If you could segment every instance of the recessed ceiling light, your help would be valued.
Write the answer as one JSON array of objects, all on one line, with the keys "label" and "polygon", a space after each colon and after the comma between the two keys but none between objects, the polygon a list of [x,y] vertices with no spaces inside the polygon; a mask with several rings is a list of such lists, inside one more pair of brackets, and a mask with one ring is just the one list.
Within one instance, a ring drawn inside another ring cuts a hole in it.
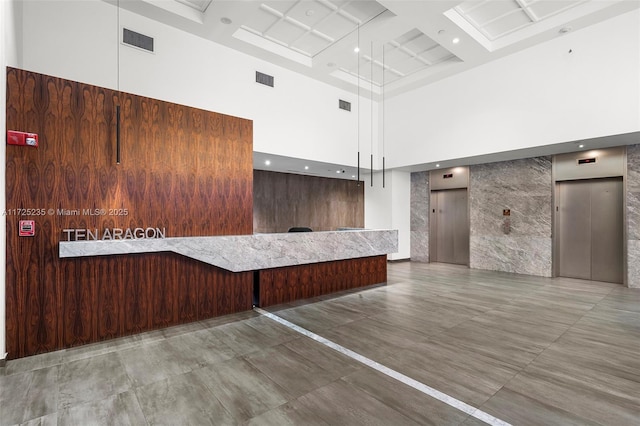
[{"label": "recessed ceiling light", "polygon": [[353,175],[350,177],[355,178],[356,178],[356,175]]},{"label": "recessed ceiling light", "polygon": [[313,16],[315,13],[316,12],[312,9],[308,9],[305,13],[306,16]]},{"label": "recessed ceiling light", "polygon": [[304,169],[307,170],[309,169],[309,166],[305,166]]},{"label": "recessed ceiling light", "polygon": [[360,51],[359,47],[356,46],[354,49],[354,52],[357,53]]},{"label": "recessed ceiling light", "polygon": [[265,165],[269,166],[271,163],[271,161],[269,160],[265,160]]},{"label": "recessed ceiling light", "polygon": [[457,44],[461,41],[460,40],[458,37],[454,37],[456,38],[453,38],[452,42],[454,43],[452,44]]},{"label": "recessed ceiling light", "polygon": [[232,23],[232,20],[230,18],[226,17],[222,17],[220,20],[220,22],[226,25],[228,25]]},{"label": "recessed ceiling light", "polygon": [[578,147],[580,148],[584,148],[584,144],[579,144]]},{"label": "recessed ceiling light", "polygon": [[436,167],[440,167],[440,164],[436,164]]}]

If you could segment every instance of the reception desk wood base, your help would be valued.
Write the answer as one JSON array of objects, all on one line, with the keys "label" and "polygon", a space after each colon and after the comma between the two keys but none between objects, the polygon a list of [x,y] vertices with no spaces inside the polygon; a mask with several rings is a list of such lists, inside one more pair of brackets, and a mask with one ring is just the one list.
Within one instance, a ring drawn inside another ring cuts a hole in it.
[{"label": "reception desk wood base", "polygon": [[[57,253],[43,253],[46,258],[56,258],[56,268],[45,270],[32,267],[44,256],[30,251],[24,262],[7,262],[7,282],[14,283],[7,298],[7,336],[9,360],[101,341],[233,313],[250,310],[257,295],[257,304],[263,307],[386,282],[386,253],[397,252],[397,230],[360,230],[355,231],[203,237],[186,237],[151,240],[93,241],[59,241]],[[24,245],[32,240],[20,240]],[[56,280],[46,279],[49,274]]]},{"label": "reception desk wood base", "polygon": [[30,276],[29,264],[25,264],[23,273],[29,278],[30,286],[19,286],[10,300],[18,300],[26,308],[18,316],[21,322],[8,322],[9,359],[13,359],[83,345],[233,313],[250,310],[253,302],[253,272],[234,273],[173,253],[149,253],[90,258],[76,258],[62,259],[56,275],[66,277],[61,286],[48,290],[46,283],[40,276]]},{"label": "reception desk wood base", "polygon": [[265,307],[328,294],[337,292],[386,282],[387,274],[387,255],[302,265],[262,270],[258,271],[257,306]]}]

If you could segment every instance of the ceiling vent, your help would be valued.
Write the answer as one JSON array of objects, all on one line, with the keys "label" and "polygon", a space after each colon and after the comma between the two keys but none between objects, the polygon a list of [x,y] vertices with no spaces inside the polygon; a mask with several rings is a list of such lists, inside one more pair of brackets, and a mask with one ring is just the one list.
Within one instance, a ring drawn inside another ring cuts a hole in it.
[{"label": "ceiling vent", "polygon": [[154,39],[151,37],[133,31],[123,27],[123,43],[151,52],[154,52]]},{"label": "ceiling vent", "polygon": [[351,111],[351,103],[347,101],[339,99],[339,108],[343,110],[350,111]]},{"label": "ceiling vent", "polygon": [[274,77],[260,72],[256,71],[256,82],[267,86],[274,87]]}]

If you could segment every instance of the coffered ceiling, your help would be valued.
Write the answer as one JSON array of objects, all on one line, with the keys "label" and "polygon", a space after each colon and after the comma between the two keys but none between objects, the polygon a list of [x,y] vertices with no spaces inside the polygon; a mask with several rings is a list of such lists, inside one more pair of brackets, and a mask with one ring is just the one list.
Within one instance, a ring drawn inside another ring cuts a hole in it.
[{"label": "coffered ceiling", "polygon": [[637,8],[640,3],[634,0],[306,0],[119,0],[120,7],[309,76],[347,90],[358,91],[358,85],[363,96],[393,96],[506,55]]},{"label": "coffered ceiling", "polygon": [[522,0],[492,1],[487,0],[483,1],[465,1],[452,9],[465,19],[484,36],[491,41],[495,40],[558,14],[580,6],[588,2],[587,0],[568,0],[558,1]]},{"label": "coffered ceiling", "polygon": [[[104,0],[136,13],[258,58],[365,97],[386,98],[426,85],[471,68],[608,19],[640,7],[640,0],[310,0]],[[254,152],[254,167],[258,169],[350,179],[355,179],[359,173],[356,168]],[[442,167],[553,154],[578,150],[574,141],[547,147],[540,147],[440,163]],[[637,141],[637,133],[596,139],[588,142],[588,147],[602,147],[622,145]],[[427,170],[436,167],[435,163],[410,166],[407,171]],[[360,179],[370,180],[370,170],[361,169]]]}]

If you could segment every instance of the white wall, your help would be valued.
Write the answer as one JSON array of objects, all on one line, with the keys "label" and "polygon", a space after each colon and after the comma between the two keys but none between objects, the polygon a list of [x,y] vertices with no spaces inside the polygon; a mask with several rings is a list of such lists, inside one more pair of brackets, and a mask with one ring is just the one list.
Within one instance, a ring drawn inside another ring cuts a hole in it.
[{"label": "white wall", "polygon": [[387,140],[392,142],[393,153],[387,156],[390,167],[432,162],[636,131],[640,131],[640,11],[636,10],[587,28],[581,29],[512,55],[494,61],[414,91],[387,100]]},{"label": "white wall", "polygon": [[398,171],[386,171],[385,176],[385,188],[382,187],[382,172],[374,172],[374,186],[369,185],[371,181],[367,177],[365,181],[365,228],[374,229],[398,229],[399,247],[398,252],[388,255],[388,259],[393,260],[406,259],[410,258],[410,173]]},{"label": "white wall", "polygon": [[[24,4],[25,21],[30,23],[24,29],[24,69],[110,88],[118,88],[123,91],[254,120],[254,150],[262,152],[353,166],[357,163],[357,100],[355,95],[181,31],[124,10],[120,10],[120,25],[154,37],[155,53],[151,53],[118,44],[118,12],[116,7],[99,0],[78,1],[29,1]],[[361,156],[369,159],[371,131],[370,102],[362,99],[360,122]],[[275,76],[275,89],[255,83],[255,70]],[[338,109],[339,98],[352,102],[352,113]]]}]

